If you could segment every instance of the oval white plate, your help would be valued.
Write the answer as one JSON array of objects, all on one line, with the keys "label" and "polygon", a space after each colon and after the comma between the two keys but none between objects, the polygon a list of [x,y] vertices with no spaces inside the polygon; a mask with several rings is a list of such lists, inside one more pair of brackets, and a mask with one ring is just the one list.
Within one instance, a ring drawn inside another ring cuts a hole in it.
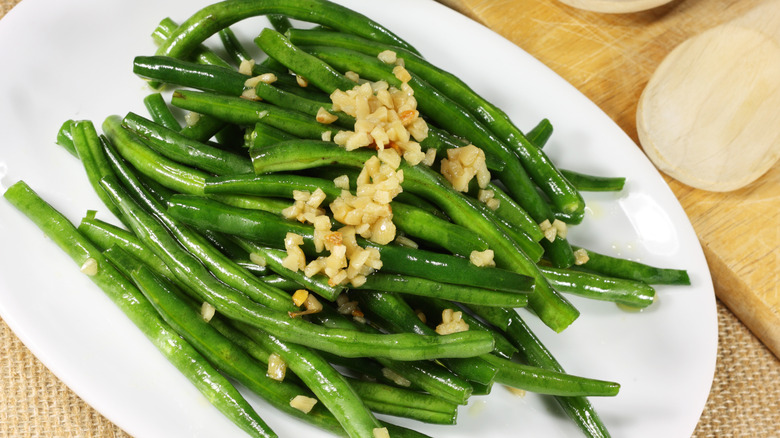
[{"label": "oval white plate", "polygon": [[[610,304],[573,299],[583,316],[559,336],[537,324],[533,325],[569,373],[619,381],[623,386],[619,397],[592,400],[614,436],[647,437],[688,437],[694,429],[708,395],[715,364],[717,340],[716,308],[710,276],[694,231],[674,196],[638,148],[609,118],[571,86],[509,41],[432,1],[371,2],[351,0],[344,3],[378,20],[420,49],[433,62],[457,74],[505,110],[526,130],[546,116],[557,128],[546,150],[562,167],[605,175],[623,175],[630,178],[624,193],[588,196],[589,210],[585,221],[572,232],[571,241],[593,249],[657,265],[689,269],[692,287],[658,287],[659,301],[642,313],[627,313]],[[0,56],[3,60],[0,108],[0,181],[4,188],[22,178],[76,224],[89,209],[97,209],[100,217],[112,220],[89,187],[79,162],[53,142],[59,127],[65,119],[92,119],[98,127],[107,115],[144,110],[141,99],[149,90],[131,71],[133,57],[155,51],[148,35],[166,15],[181,22],[207,1],[76,1],[24,0],[0,22]],[[39,359],[86,401],[127,432],[138,437],[226,437],[243,435],[198,394],[58,248],[7,203],[0,201],[0,315]],[[497,385],[489,397],[474,397],[471,405],[462,408],[456,428],[402,422],[434,436],[461,437],[485,436],[575,437],[581,434],[549,399],[530,394],[520,399]],[[250,399],[280,436],[325,436],[320,431],[276,413],[254,397]],[[251,40],[266,22],[261,17],[240,28],[238,34]]]}]

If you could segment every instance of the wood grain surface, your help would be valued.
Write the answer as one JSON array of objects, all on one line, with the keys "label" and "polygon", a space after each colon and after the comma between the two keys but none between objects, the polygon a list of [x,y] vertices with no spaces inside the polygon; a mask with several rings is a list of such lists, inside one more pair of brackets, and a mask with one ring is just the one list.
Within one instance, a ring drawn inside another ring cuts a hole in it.
[{"label": "wood grain surface", "polygon": [[[439,0],[445,4],[478,21],[510,40],[545,64],[576,87],[601,108],[638,144],[636,113],[638,101],[648,81],[662,60],[678,45],[701,32],[742,16],[765,3],[760,0],[678,0],[651,10],[627,14],[606,14],[577,9],[553,0]],[[666,176],[666,180],[686,211],[699,238],[710,266],[717,296],[735,313],[776,356],[780,356],[780,295],[778,291],[780,259],[780,166],[776,165],[751,185],[735,191],[719,193],[694,189]]]}]

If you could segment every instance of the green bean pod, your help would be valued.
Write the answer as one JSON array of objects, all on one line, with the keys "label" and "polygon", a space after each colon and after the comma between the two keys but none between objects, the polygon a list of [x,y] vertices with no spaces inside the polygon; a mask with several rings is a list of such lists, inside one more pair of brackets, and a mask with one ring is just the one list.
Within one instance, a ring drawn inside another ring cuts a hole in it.
[{"label": "green bean pod", "polygon": [[157,123],[169,129],[179,131],[181,127],[178,121],[171,111],[164,99],[161,93],[152,93],[144,97],[143,101],[146,108],[153,120]]},{"label": "green bean pod", "polygon": [[690,279],[686,270],[678,269],[661,268],[636,261],[609,256],[579,247],[575,247],[575,249],[581,249],[586,251],[588,255],[588,260],[576,268],[605,275],[610,277],[621,278],[644,282],[648,284],[690,285]]},{"label": "green bean pod", "polygon": [[544,275],[558,291],[581,296],[592,299],[614,302],[637,308],[643,308],[653,304],[656,295],[655,288],[643,282],[619,278],[614,278],[580,271],[543,266],[539,268]]},{"label": "green bean pod", "polygon": [[122,127],[126,128],[164,156],[183,164],[198,168],[213,174],[230,174],[253,173],[253,168],[250,160],[245,156],[238,155],[188,138],[176,131],[157,124],[134,113],[130,112],[122,119]]},{"label": "green bean pod", "polygon": [[[510,307],[514,308],[527,306],[527,295],[520,293],[512,293],[438,282],[418,277],[384,274],[378,272],[367,277],[366,283],[358,287],[352,287],[351,290],[359,290],[390,292],[437,298],[466,303],[471,303],[489,306]],[[528,293],[532,291],[533,283],[529,278],[527,282]]]},{"label": "green bean pod", "polygon": [[198,11],[181,24],[158,48],[157,54],[181,58],[187,56],[200,44],[218,31],[244,19],[261,15],[284,15],[292,18],[324,25],[345,32],[357,34],[377,41],[384,42],[414,50],[410,45],[382,26],[365,16],[345,7],[324,0],[297,0],[293,2],[282,0],[267,0],[260,2],[252,0],[229,0],[207,6]]},{"label": "green bean pod", "polygon": [[620,385],[615,382],[587,378],[549,370],[539,367],[525,365],[490,355],[486,355],[485,360],[495,366],[499,370],[495,381],[516,388],[542,394],[561,396],[614,396],[618,394]]}]

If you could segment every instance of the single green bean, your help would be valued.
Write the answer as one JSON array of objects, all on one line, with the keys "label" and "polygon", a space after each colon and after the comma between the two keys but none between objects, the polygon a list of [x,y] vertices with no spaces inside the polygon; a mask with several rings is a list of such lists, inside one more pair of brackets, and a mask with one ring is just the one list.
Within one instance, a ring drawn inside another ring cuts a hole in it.
[{"label": "single green bean", "polygon": [[245,156],[238,155],[188,138],[176,131],[167,128],[130,111],[122,120],[122,126],[143,140],[148,145],[163,155],[180,163],[215,174],[230,174],[253,173],[253,168],[250,160]]},{"label": "single green bean", "polygon": [[174,115],[165,101],[161,93],[155,92],[144,97],[143,101],[146,108],[153,120],[157,123],[169,129],[178,131],[181,129],[181,125]]},{"label": "single green bean", "polygon": [[651,284],[686,285],[690,285],[690,279],[687,271],[682,269],[661,268],[636,261],[605,255],[584,248],[576,247],[574,248],[584,250],[588,253],[588,260],[577,268],[613,277],[639,281]]},{"label": "single green bean", "polygon": [[232,0],[216,3],[202,8],[181,24],[158,48],[157,54],[182,58],[187,56],[209,37],[224,28],[244,19],[255,16],[280,14],[292,18],[324,25],[344,32],[353,33],[375,40],[401,46],[413,50],[413,48],[387,29],[365,16],[340,5],[322,0],[268,0],[260,2],[252,0]]}]

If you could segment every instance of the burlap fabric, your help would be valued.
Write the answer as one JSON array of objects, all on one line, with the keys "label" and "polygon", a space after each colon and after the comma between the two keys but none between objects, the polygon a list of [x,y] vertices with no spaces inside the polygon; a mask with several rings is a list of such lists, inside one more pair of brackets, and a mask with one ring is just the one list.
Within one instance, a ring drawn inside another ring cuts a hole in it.
[{"label": "burlap fabric", "polygon": [[[749,331],[722,303],[718,301],[719,350],[715,375],[710,395],[693,436],[699,438],[752,437],[780,438],[780,361],[752,335]],[[0,438],[11,437],[127,437],[127,434],[95,411],[60,381],[33,356],[1,319],[0,322]],[[9,11],[20,0],[0,0],[0,18]]]}]

